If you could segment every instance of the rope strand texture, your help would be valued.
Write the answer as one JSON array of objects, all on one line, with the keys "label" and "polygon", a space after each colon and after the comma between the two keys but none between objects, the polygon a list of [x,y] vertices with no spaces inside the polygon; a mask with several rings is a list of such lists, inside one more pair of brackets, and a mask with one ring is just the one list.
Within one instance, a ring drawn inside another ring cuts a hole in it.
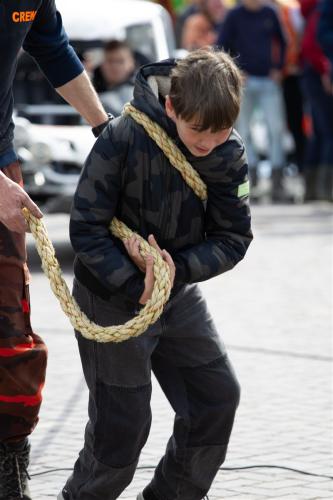
[{"label": "rope strand texture", "polygon": [[[24,207],[23,213],[29,225],[32,234],[35,240],[37,250],[42,262],[42,268],[49,280],[51,288],[58,300],[64,312],[69,319],[73,327],[81,333],[85,338],[99,342],[121,342],[140,335],[161,316],[164,307],[170,296],[171,289],[170,272],[169,267],[157,251],[144,239],[116,218],[111,221],[110,230],[114,236],[123,240],[128,239],[135,233],[140,242],[140,254],[145,258],[150,253],[154,258],[154,273],[155,281],[151,299],[146,304],[137,315],[123,325],[102,327],[91,321],[80,309],[77,303],[71,294],[65,281],[51,241],[48,236],[46,228],[42,220],[36,218]],[[173,166],[180,172],[184,179],[201,199],[206,199],[207,193],[205,185],[197,173],[161,127],[130,105],[125,105],[124,113],[128,114],[143,127],[149,135],[158,145],[166,155]]]}]

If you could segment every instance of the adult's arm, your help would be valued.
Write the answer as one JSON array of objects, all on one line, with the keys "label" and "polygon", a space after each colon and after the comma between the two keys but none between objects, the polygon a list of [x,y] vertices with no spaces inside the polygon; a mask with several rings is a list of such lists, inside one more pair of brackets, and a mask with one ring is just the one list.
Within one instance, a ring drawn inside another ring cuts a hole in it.
[{"label": "adult's arm", "polygon": [[93,127],[97,126],[108,120],[108,117],[96,93],[86,72],[85,71],[78,76],[64,85],[56,89],[59,94],[72,106],[76,109],[85,120]]},{"label": "adult's arm", "polygon": [[124,153],[117,148],[118,141],[114,139],[115,132],[113,128],[119,121],[125,119],[121,118],[113,122],[105,129],[96,142],[86,162],[75,193],[70,222],[70,239],[75,253],[82,263],[100,283],[112,293],[118,293],[138,304],[144,289],[144,276],[130,259],[125,248],[110,232],[109,227],[111,221],[115,215],[121,189],[124,160]]},{"label": "adult's arm", "polygon": [[244,147],[236,146],[230,141],[228,154],[229,158],[221,164],[221,172],[225,171],[217,176],[215,181],[208,185],[208,198],[206,210],[206,220],[205,227],[206,239],[201,243],[182,251],[177,252],[172,255],[176,266],[176,282],[187,283],[192,283],[204,281],[230,270],[243,258],[252,239],[251,221],[248,203],[248,170]]},{"label": "adult's arm", "polygon": [[64,30],[60,13],[57,11],[54,0],[43,0],[32,26],[24,42],[23,47],[31,56],[35,58],[41,69],[52,85],[68,103],[75,107],[84,118],[89,122],[92,127],[99,125],[107,120],[107,116],[74,49],[70,46],[68,38]]}]

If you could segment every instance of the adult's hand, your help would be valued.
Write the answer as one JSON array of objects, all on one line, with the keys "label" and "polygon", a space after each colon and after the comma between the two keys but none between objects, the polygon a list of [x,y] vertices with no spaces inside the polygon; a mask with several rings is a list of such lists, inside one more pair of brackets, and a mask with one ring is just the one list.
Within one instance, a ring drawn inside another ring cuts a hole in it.
[{"label": "adult's hand", "polygon": [[21,233],[28,231],[28,225],[22,213],[22,208],[26,207],[36,218],[41,218],[43,215],[37,206],[30,198],[26,192],[16,183],[6,176],[0,171],[0,222],[6,226],[11,231]]},{"label": "adult's hand", "polygon": [[276,69],[272,69],[270,72],[270,77],[275,83],[280,84],[282,82],[283,76],[282,72],[280,70]]}]

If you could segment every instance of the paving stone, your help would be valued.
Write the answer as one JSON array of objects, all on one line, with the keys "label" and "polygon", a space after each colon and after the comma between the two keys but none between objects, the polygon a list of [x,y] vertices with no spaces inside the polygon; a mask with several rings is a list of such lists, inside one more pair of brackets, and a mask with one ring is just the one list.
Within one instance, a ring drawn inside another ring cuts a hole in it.
[{"label": "paving stone", "polygon": [[[332,355],[331,327],[332,273],[331,259],[332,239],[331,206],[324,204],[302,206],[258,206],[253,208],[255,239],[246,258],[234,270],[201,285],[216,324],[226,345],[242,387],[241,401],[235,421],[225,467],[238,467],[250,465],[277,465],[332,475],[332,391],[329,359]],[[87,392],[82,374],[76,343],[71,327],[49,289],[47,279],[41,274],[37,258],[30,245],[33,278],[31,290],[34,328],[47,342],[49,349],[49,366],[40,421],[32,437],[32,456],[30,472],[35,473],[56,468],[71,469],[83,443],[83,434],[87,416]],[[268,499],[303,500],[333,498],[332,481],[280,469],[258,468],[219,472],[209,494],[210,500],[229,498],[252,500]],[[165,445],[172,430],[174,414],[155,380],[152,400],[153,424],[147,444],[143,450],[139,465],[154,467],[164,452]],[[61,216],[48,216],[46,222],[63,264],[65,278],[70,285],[72,280],[71,261],[72,256],[67,240],[67,219]],[[70,472],[62,470],[41,476],[33,476],[31,487],[35,500],[47,500],[56,496]],[[119,498],[134,500],[136,495],[150,480],[154,470],[138,469],[133,482]]]}]

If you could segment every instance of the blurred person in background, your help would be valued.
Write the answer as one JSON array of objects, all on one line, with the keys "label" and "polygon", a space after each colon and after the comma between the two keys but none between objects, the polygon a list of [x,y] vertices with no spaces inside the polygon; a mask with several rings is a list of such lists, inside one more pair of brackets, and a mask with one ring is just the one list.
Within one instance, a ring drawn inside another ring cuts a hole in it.
[{"label": "blurred person in background", "polygon": [[312,122],[312,131],[308,140],[304,162],[305,166],[305,200],[327,200],[332,201],[333,177],[333,99],[330,62],[324,53],[318,41],[317,35],[320,13],[318,0],[300,0],[302,13],[306,21],[305,31],[303,36],[301,53],[303,65],[303,88],[305,97],[310,110]]},{"label": "blurred person in background", "polygon": [[178,15],[176,19],[175,28],[175,33],[177,45],[179,48],[181,45],[181,39],[184,25],[187,19],[194,14],[198,13],[199,11],[199,1],[201,0],[194,0],[187,2],[187,4]]},{"label": "blurred person in background", "polygon": [[320,7],[321,14],[318,29],[318,39],[321,46],[326,55],[330,59],[331,65],[331,69],[333,69],[333,0],[322,0]]},{"label": "blurred person in background", "polygon": [[226,13],[226,9],[223,0],[199,0],[197,3],[197,7],[196,12],[188,16],[184,23],[181,38],[181,47],[188,50],[194,50],[209,45],[214,45],[217,40],[218,34],[221,29]]},{"label": "blurred person in background", "polygon": [[306,138],[303,128],[303,98],[301,88],[301,78],[300,49],[302,34],[304,25],[299,3],[297,0],[271,0],[271,5],[276,8],[286,39],[287,43],[285,64],[283,68],[283,75],[282,84],[288,127],[293,137],[295,145],[295,155],[294,160],[300,173],[303,169],[303,161],[305,142]]},{"label": "blurred person in background", "polygon": [[101,65],[95,69],[93,79],[94,86],[106,110],[117,116],[120,115],[124,104],[131,100],[133,96],[135,72],[136,72],[136,63],[134,53],[125,41],[111,40],[104,46],[104,59]]},{"label": "blurred person in background", "polygon": [[237,127],[246,144],[250,171],[250,179],[254,188],[257,183],[258,156],[252,144],[250,122],[256,107],[261,109],[268,129],[270,141],[269,150],[269,156],[271,167],[272,190],[271,195],[273,201],[284,201],[286,197],[283,182],[283,169],[286,163],[282,142],[282,135],[285,128],[285,112],[281,89],[282,71],[285,64],[286,40],[278,16],[272,7],[264,4],[262,0],[242,0],[241,4],[230,11],[224,21],[217,43],[221,47],[228,51],[237,58],[239,65],[243,71],[245,84],[243,101]]}]

